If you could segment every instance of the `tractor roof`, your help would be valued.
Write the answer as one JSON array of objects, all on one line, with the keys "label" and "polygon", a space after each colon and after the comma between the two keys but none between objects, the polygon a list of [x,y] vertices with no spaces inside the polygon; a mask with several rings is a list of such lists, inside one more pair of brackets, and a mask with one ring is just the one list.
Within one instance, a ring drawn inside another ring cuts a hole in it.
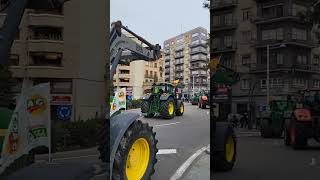
[{"label": "tractor roof", "polygon": [[173,84],[166,82],[162,82],[160,83],[156,83],[156,86],[168,85],[173,86]]}]

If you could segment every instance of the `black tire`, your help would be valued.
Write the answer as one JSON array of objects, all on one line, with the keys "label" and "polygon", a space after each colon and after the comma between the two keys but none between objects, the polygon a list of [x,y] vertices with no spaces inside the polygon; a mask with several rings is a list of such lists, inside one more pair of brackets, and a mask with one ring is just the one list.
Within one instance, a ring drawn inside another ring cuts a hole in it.
[{"label": "black tire", "polygon": [[261,124],[260,132],[262,137],[264,138],[268,138],[272,137],[272,130],[269,124],[269,120],[267,119],[262,119]]},{"label": "black tire", "polygon": [[[184,112],[185,108],[184,109],[184,104],[185,103],[181,102],[177,104],[179,105],[178,106],[175,112],[176,116],[182,116]],[[181,106],[183,106],[183,111],[181,111]]]},{"label": "black tire", "polygon": [[[213,155],[213,167],[214,171],[230,171],[233,167],[235,163],[236,159],[237,151],[237,143],[235,134],[232,128],[226,128],[228,129],[224,132],[220,132],[223,133],[225,133],[223,137],[224,139],[224,150],[222,151],[214,152]],[[229,137],[233,139],[234,143],[234,153],[233,157],[231,161],[228,161],[226,157],[226,145]],[[217,137],[219,137],[218,135]]]},{"label": "black tire", "polygon": [[170,97],[165,101],[161,101],[160,106],[160,114],[162,118],[167,119],[171,119],[173,118],[175,113],[174,113],[175,111],[175,109],[171,115],[170,116],[168,109],[170,103],[173,103],[173,107],[174,105],[174,99],[171,97]]},{"label": "black tire", "polygon": [[[290,125],[290,129],[291,145],[293,149],[297,150],[301,149],[305,149],[308,143],[308,139],[303,133],[303,129],[304,127],[302,123],[297,123],[299,122],[292,121],[292,123]],[[294,133],[295,135],[292,134]]]},{"label": "black tire", "polygon": [[286,127],[284,130],[284,142],[285,146],[290,146],[291,142],[290,133],[288,129]]},{"label": "black tire", "polygon": [[148,142],[150,150],[149,164],[148,165],[144,175],[142,179],[149,180],[150,180],[155,171],[154,168],[155,164],[157,163],[156,154],[158,151],[157,147],[157,142],[158,142],[155,137],[156,133],[152,131],[154,130],[149,125],[138,120],[133,123],[127,130],[121,141],[117,150],[113,167],[112,172],[112,180],[123,180],[127,179],[126,174],[126,162],[128,157],[129,151],[135,141],[140,138],[145,138]]},{"label": "black tire", "polygon": [[141,104],[141,112],[145,114],[144,117],[148,118],[152,118],[154,115],[154,113],[149,113],[149,110],[150,104],[148,100],[144,100]]}]

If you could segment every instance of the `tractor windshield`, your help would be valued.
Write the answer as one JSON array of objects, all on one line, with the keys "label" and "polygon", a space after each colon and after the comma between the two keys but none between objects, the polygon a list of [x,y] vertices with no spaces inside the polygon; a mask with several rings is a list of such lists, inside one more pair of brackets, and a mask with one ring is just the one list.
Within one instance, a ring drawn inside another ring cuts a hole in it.
[{"label": "tractor windshield", "polygon": [[153,92],[157,94],[157,93],[162,92],[166,92],[166,87],[163,85],[156,85],[155,87],[154,85]]}]

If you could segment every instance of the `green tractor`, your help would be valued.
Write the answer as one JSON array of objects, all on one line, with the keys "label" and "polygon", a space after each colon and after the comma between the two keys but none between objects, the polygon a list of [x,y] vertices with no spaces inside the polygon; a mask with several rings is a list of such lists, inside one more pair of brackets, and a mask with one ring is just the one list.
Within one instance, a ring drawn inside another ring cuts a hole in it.
[{"label": "green tractor", "polygon": [[191,100],[191,104],[194,105],[198,105],[199,101],[200,93],[195,93],[192,98]]},{"label": "green tractor", "polygon": [[181,99],[182,95],[181,85],[174,85],[170,83],[156,83],[158,84],[153,84],[151,91],[151,93],[147,93],[142,97],[143,101],[141,107],[141,111],[144,115],[144,116],[149,118],[158,115],[165,119],[172,119],[175,115],[180,116],[182,116],[184,112],[184,105]]},{"label": "green tractor", "polygon": [[262,113],[261,122],[261,126],[260,130],[262,138],[280,138],[282,135],[284,128],[284,123],[287,116],[290,116],[294,108],[295,104],[289,99],[285,100],[274,100],[270,101],[269,105],[269,109],[265,111]]}]

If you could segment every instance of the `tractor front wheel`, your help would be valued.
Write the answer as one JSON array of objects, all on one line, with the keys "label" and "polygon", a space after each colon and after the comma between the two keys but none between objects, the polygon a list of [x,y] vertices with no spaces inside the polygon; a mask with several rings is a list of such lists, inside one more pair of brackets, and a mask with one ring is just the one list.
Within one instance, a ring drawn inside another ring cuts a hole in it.
[{"label": "tractor front wheel", "polygon": [[178,116],[182,116],[184,112],[184,106],[183,102],[182,102],[178,103],[178,105],[176,111],[176,115]]},{"label": "tractor front wheel", "polygon": [[272,137],[272,130],[269,124],[269,119],[263,118],[265,119],[262,119],[261,123],[261,127],[260,132],[262,137],[264,138],[268,138]]},{"label": "tractor front wheel", "polygon": [[154,113],[150,113],[149,110],[150,112],[150,104],[148,100],[144,100],[141,105],[141,112],[147,114],[143,116],[147,118],[150,118],[154,116]]},{"label": "tractor front wheel", "polygon": [[143,123],[140,121],[136,121],[129,127],[121,141],[117,150],[113,167],[112,172],[113,170],[112,180],[123,180],[121,179],[133,180],[144,179],[149,180],[154,172],[155,172],[154,167],[157,161],[156,154],[158,150],[156,146],[157,145],[157,141],[155,137],[156,134],[148,124]]},{"label": "tractor front wheel", "polygon": [[174,100],[172,97],[169,97],[166,101],[162,101],[160,104],[160,114],[162,118],[167,119],[172,119],[174,116],[175,109]]}]

